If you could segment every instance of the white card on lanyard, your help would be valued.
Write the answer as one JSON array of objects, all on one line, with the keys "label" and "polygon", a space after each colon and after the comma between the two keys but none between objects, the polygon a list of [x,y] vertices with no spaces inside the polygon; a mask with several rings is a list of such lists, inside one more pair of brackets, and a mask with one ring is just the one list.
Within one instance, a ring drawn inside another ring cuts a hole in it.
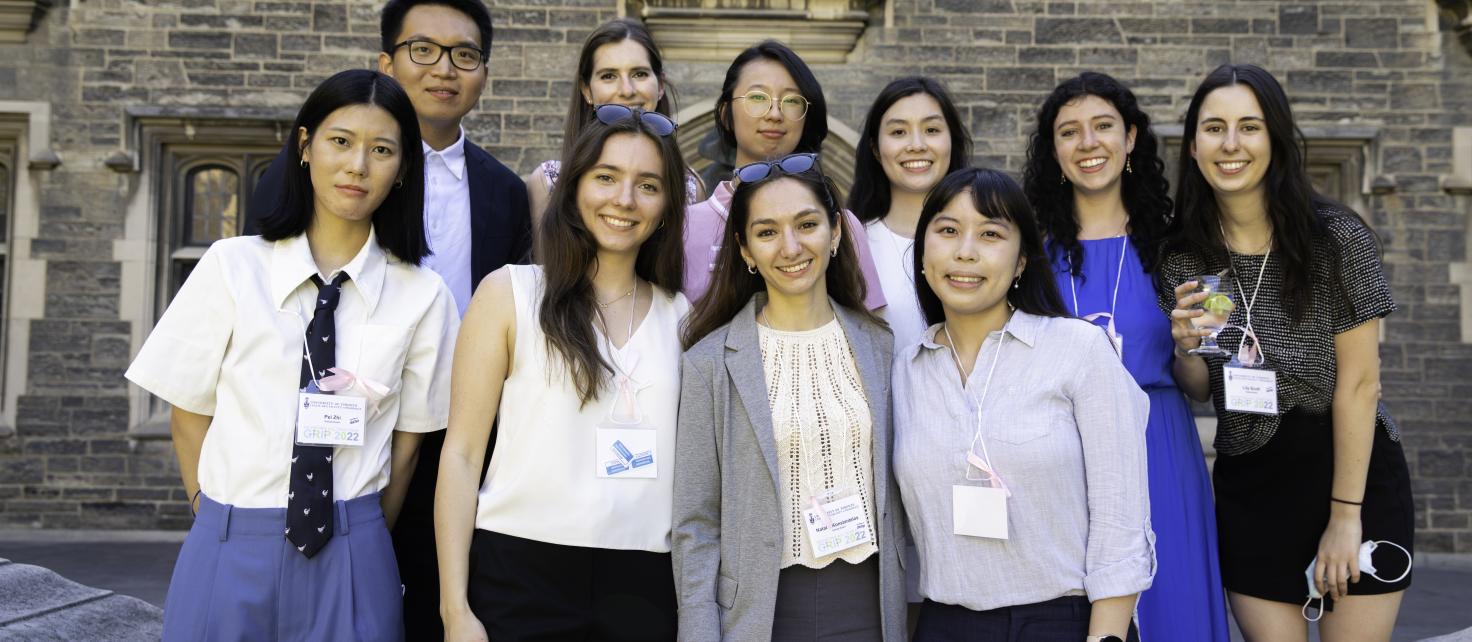
[{"label": "white card on lanyard", "polygon": [[[638,353],[632,353],[627,369],[609,344],[609,355],[615,369],[613,380],[614,396],[609,415],[595,430],[595,476],[599,478],[628,479],[654,479],[658,477],[657,444],[658,431],[646,423],[638,399],[638,391],[649,386],[631,377],[640,362]],[[631,337],[633,328],[631,319],[629,331]]]},{"label": "white card on lanyard", "polygon": [[1276,374],[1273,370],[1233,366],[1227,365],[1223,369],[1225,400],[1225,410],[1270,415],[1278,414]]},{"label": "white card on lanyard", "polygon": [[296,443],[304,445],[336,446],[343,447],[360,447],[364,445],[366,409],[366,399],[361,397],[332,395],[304,391],[299,394],[298,413],[296,425]]},{"label": "white card on lanyard", "polygon": [[825,557],[871,541],[872,537],[867,521],[867,508],[859,495],[850,495],[844,498],[819,504],[815,498],[813,507],[803,510],[804,522],[815,558]]},{"label": "white card on lanyard", "polygon": [[952,485],[953,521],[953,533],[958,535],[1008,540],[1007,490],[1000,488],[960,485]]}]

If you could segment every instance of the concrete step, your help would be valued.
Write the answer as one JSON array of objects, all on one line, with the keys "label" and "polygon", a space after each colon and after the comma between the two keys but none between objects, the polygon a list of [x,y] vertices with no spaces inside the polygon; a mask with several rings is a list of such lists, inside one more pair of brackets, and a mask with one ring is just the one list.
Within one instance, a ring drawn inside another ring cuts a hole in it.
[{"label": "concrete step", "polygon": [[0,640],[79,640],[95,641],[159,639],[162,629],[162,610],[140,600],[72,582],[45,568],[0,559]]}]

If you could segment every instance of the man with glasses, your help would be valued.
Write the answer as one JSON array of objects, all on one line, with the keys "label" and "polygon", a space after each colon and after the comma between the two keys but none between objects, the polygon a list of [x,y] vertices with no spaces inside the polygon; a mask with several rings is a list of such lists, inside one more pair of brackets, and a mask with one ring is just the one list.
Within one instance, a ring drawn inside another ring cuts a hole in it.
[{"label": "man with glasses", "polygon": [[[380,26],[382,41],[377,70],[394,78],[405,89],[417,112],[425,158],[425,232],[432,253],[424,263],[444,279],[463,315],[475,287],[486,275],[508,263],[521,263],[529,258],[531,227],[526,189],[518,175],[465,137],[462,120],[476,105],[486,85],[493,30],[491,15],[481,0],[390,0],[381,13]],[[438,575],[433,528],[433,496],[443,435],[443,430],[424,435],[418,463],[393,534],[404,591],[404,623],[410,639],[440,639],[443,635],[439,611]],[[277,204],[285,171],[298,171],[287,165],[282,154],[271,165],[256,188],[242,233],[257,234],[259,220]]]}]

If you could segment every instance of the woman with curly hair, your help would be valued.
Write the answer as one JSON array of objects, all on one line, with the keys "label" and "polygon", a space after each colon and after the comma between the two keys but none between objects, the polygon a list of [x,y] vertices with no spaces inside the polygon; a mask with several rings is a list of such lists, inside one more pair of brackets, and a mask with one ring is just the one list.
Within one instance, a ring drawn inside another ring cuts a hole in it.
[{"label": "woman with curly hair", "polygon": [[1161,242],[1172,223],[1168,186],[1148,118],[1129,89],[1108,75],[1086,72],[1059,85],[1040,108],[1024,174],[1026,194],[1037,212],[1064,304],[1072,314],[1104,326],[1129,372],[1150,397],[1149,427],[1146,432],[1152,522],[1157,539],[1157,567],[1153,587],[1141,595],[1137,609],[1142,637],[1173,640],[1228,640],[1218,561],[1211,489],[1192,413],[1172,374],[1173,344],[1169,319],[1158,313],[1152,277]]}]

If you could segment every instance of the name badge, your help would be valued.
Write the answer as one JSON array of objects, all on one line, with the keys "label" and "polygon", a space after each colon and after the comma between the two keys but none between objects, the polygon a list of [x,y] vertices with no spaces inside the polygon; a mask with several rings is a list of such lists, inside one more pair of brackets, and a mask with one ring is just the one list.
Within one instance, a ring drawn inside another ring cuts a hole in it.
[{"label": "name badge", "polygon": [[953,485],[953,533],[959,535],[1008,540],[1007,491],[1001,488],[961,485]]},{"label": "name badge", "polygon": [[657,479],[657,430],[643,428],[618,428],[600,427],[596,429],[595,473],[598,478],[624,478]]},{"label": "name badge", "polygon": [[366,399],[362,397],[301,392],[299,396],[296,430],[296,443],[304,445],[336,446],[343,447],[363,447],[366,424]]},{"label": "name badge", "polygon": [[819,504],[803,511],[804,522],[815,558],[825,557],[872,541],[872,534],[867,522],[867,508],[858,495],[851,495],[845,498]]},{"label": "name badge", "polygon": [[1276,415],[1278,411],[1276,375],[1274,370],[1228,366],[1223,367],[1225,397],[1225,409],[1231,411],[1270,415]]}]

